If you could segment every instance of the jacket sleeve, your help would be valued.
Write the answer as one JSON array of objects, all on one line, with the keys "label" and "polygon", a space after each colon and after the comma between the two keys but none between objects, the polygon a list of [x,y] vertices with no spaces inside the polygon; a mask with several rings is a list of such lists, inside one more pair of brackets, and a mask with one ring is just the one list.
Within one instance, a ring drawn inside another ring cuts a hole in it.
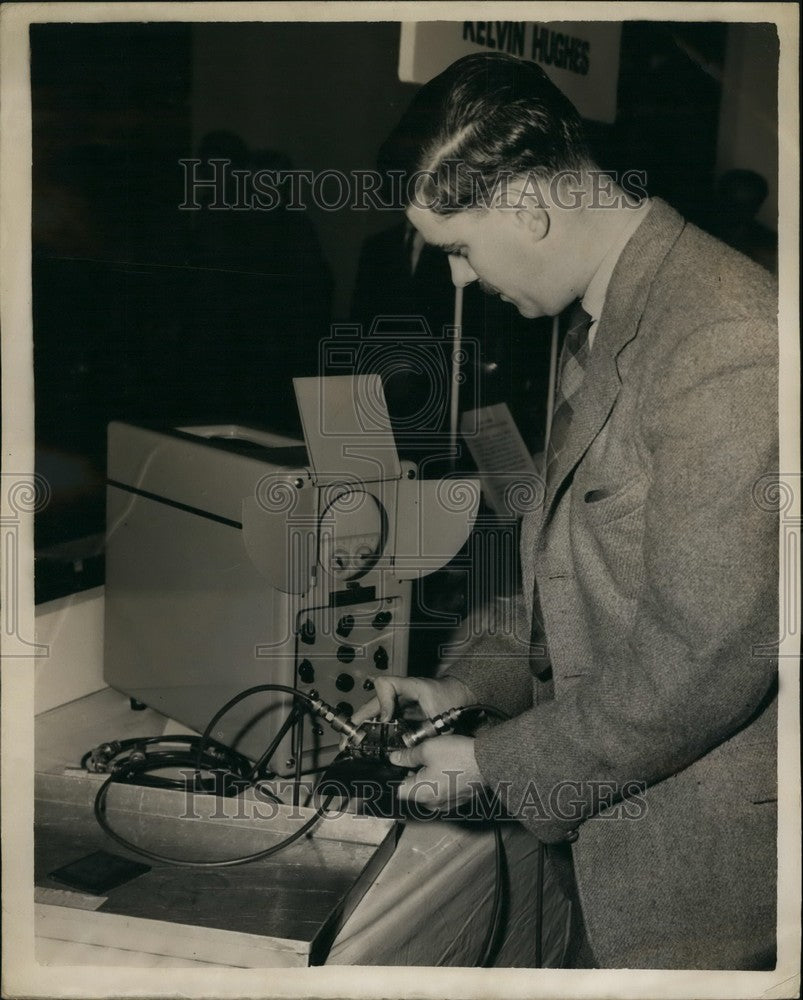
[{"label": "jacket sleeve", "polygon": [[[457,677],[469,687],[476,697],[478,703],[493,705],[510,715],[517,715],[532,705],[532,676],[528,663],[530,630],[524,601],[520,593],[505,607],[502,602],[497,601],[494,608],[489,608],[483,626],[485,633],[470,643],[465,651],[454,650],[459,659],[444,670],[447,675]],[[504,620],[508,614],[511,620]]]},{"label": "jacket sleeve", "polygon": [[643,577],[632,622],[615,663],[595,664],[584,678],[553,701],[530,708],[514,719],[480,733],[476,742],[477,762],[487,784],[507,788],[508,808],[546,842],[573,838],[577,826],[599,809],[598,783],[616,788],[620,799],[631,781],[650,785],[685,768],[743,727],[760,709],[775,683],[776,662],[755,654],[756,646],[775,643],[778,636],[778,519],[757,503],[754,491],[761,477],[777,472],[777,362],[774,330],[743,319],[694,331],[675,347],[660,369],[665,376],[645,392],[640,432],[650,467],[642,539]]}]

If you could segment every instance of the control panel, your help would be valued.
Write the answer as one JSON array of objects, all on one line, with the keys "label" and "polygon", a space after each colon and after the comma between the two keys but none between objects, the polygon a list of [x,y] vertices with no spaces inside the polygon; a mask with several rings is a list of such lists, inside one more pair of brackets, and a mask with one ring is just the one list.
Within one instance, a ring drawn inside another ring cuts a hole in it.
[{"label": "control panel", "polygon": [[[328,702],[341,714],[348,717],[371,696],[376,678],[390,674],[406,674],[407,616],[406,602],[397,596],[356,604],[301,609],[297,617],[296,638],[295,685],[300,691]],[[304,749],[318,751],[330,745],[337,747],[337,735],[305,715]]]}]

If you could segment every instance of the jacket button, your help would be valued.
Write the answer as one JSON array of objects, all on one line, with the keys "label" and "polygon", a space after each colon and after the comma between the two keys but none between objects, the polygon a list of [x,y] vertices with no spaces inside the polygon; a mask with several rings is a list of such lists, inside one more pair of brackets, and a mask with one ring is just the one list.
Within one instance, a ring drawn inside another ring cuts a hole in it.
[{"label": "jacket button", "polygon": [[577,841],[579,837],[579,831],[575,828],[568,832],[565,838],[566,842],[573,843]]}]

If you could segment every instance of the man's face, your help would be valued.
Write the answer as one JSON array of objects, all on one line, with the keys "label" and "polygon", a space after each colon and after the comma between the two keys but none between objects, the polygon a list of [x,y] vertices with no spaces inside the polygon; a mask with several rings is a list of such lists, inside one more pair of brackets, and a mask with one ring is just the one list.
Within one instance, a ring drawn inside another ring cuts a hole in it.
[{"label": "man's face", "polygon": [[485,293],[499,295],[502,300],[514,304],[522,316],[529,318],[555,314],[564,306],[555,279],[549,275],[555,265],[534,232],[528,214],[512,208],[492,207],[440,216],[428,209],[411,206],[407,210],[407,217],[427,243],[440,248],[448,254],[453,283],[459,288],[477,280]]}]

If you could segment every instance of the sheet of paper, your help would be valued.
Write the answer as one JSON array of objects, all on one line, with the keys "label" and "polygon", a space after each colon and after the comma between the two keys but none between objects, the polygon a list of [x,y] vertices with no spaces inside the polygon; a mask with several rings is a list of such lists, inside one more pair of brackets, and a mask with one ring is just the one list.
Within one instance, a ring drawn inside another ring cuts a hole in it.
[{"label": "sheet of paper", "polygon": [[483,492],[487,503],[497,515],[507,517],[521,516],[534,503],[538,502],[541,483],[537,468],[514,421],[506,402],[465,412],[461,416],[461,431],[479,471]]}]

